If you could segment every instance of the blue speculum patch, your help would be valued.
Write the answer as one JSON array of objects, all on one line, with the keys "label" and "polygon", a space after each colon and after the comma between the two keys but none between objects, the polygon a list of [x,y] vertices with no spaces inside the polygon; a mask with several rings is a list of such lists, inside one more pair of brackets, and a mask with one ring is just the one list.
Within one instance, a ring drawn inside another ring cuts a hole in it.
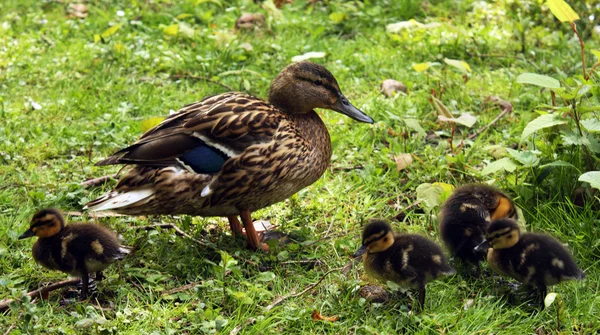
[{"label": "blue speculum patch", "polygon": [[201,144],[201,145],[187,152],[179,158],[183,163],[191,168],[195,173],[212,174],[219,172],[227,159],[229,158],[226,154],[215,148],[209,146],[205,144]]}]

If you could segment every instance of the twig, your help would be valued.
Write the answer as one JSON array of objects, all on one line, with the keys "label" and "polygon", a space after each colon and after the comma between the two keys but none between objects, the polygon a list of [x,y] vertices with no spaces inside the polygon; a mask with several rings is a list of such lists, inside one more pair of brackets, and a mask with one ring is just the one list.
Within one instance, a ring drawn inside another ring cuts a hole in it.
[{"label": "twig", "polygon": [[4,335],[8,335],[16,326],[15,324],[11,324],[7,330],[5,331]]},{"label": "twig", "polygon": [[[52,291],[68,286],[75,285],[80,282],[80,278],[73,278],[66,280],[52,284],[47,286],[27,293],[27,296],[30,296],[32,299],[41,297]],[[14,300],[15,299],[5,299],[0,302],[0,311],[5,311]]]},{"label": "twig", "polygon": [[573,30],[577,36],[579,40],[581,49],[581,54],[582,68],[585,81],[589,79],[589,77],[586,70],[585,63],[585,47],[584,42],[578,31],[574,21],[571,21],[571,26]]},{"label": "twig", "polygon": [[507,114],[512,113],[513,107],[511,103],[500,98],[496,96],[492,96],[485,99],[489,102],[493,102],[497,104],[501,107],[502,111],[500,114],[487,125],[479,129],[473,134],[472,134],[467,138],[471,140],[475,138],[499,121],[503,117]]},{"label": "twig", "polygon": [[[129,229],[138,230],[154,230],[158,228],[169,229],[173,229],[177,235],[187,238],[200,245],[213,251],[217,252],[221,249],[219,249],[201,240],[197,239],[186,233],[174,224],[157,224],[153,225],[132,227]],[[250,260],[232,254],[231,257],[253,266],[258,267],[258,264]]]},{"label": "twig", "polygon": [[319,264],[323,262],[319,260],[294,260],[292,261],[286,261],[278,263],[281,265],[294,264]]},{"label": "twig", "polygon": [[364,166],[361,164],[356,164],[358,165],[350,166],[331,166],[330,168],[331,172],[339,172],[339,171],[343,172],[356,170],[360,170],[364,169]]},{"label": "twig", "polygon": [[279,297],[274,300],[271,304],[265,307],[266,311],[269,311],[282,302],[290,298],[293,298],[301,296],[307,292],[313,289],[321,283],[330,273],[338,271],[340,271],[344,268],[335,268],[328,271],[316,282],[310,285],[305,289],[299,293],[295,293],[295,290],[292,290],[292,293],[288,295]]},{"label": "twig", "polygon": [[90,179],[80,183],[80,186],[82,186],[85,188],[93,187],[96,186],[101,185],[112,179],[116,177],[116,175],[106,175],[101,177]]},{"label": "twig", "polygon": [[203,282],[196,282],[188,284],[178,287],[168,290],[164,291],[161,295],[161,297],[162,297],[176,293],[182,292],[185,291],[192,289],[197,286],[201,284]]},{"label": "twig", "polygon": [[214,80],[206,77],[201,76],[197,76],[185,75],[175,74],[177,75],[172,75],[168,78],[173,79],[187,79],[200,80],[208,82],[219,85],[231,91],[235,90],[230,86],[219,81]]}]

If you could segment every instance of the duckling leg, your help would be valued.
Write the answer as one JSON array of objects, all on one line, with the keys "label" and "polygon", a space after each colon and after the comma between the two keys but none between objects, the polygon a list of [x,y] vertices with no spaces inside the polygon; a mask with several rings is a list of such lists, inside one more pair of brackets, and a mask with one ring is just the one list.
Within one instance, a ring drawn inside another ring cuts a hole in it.
[{"label": "duckling leg", "polygon": [[105,278],[101,271],[97,271],[95,276],[95,280],[97,281],[101,281]]},{"label": "duckling leg", "polygon": [[244,225],[246,232],[248,247],[253,250],[257,250],[259,246],[260,242],[251,217],[251,212],[248,210],[240,210],[240,216]]},{"label": "duckling leg", "polygon": [[86,300],[87,298],[88,289],[89,281],[89,276],[87,272],[88,271],[84,271],[82,276],[81,279],[82,283],[82,287],[81,291],[80,300]]},{"label": "duckling leg", "polygon": [[420,310],[424,309],[424,307],[426,292],[425,286],[424,284],[420,284],[418,294],[419,303],[418,310]]},{"label": "duckling leg", "polygon": [[242,230],[241,224],[236,216],[227,216],[230,226],[230,228],[234,237],[243,235]]}]

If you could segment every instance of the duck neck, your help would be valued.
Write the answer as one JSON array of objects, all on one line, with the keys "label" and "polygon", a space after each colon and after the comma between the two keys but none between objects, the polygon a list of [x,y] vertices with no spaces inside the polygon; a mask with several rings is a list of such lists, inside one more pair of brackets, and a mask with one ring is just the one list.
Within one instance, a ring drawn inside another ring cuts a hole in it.
[{"label": "duck neck", "polygon": [[330,136],[326,127],[322,120],[314,110],[309,111],[311,112],[299,114],[288,114],[291,123],[295,125],[298,131],[305,140],[308,141],[313,149],[311,159],[319,165],[319,177],[327,168],[331,158],[332,150]]}]

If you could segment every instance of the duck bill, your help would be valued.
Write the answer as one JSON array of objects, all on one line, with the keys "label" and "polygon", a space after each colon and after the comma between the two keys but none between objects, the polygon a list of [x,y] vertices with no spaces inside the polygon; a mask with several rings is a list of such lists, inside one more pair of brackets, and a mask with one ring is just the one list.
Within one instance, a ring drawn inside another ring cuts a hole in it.
[{"label": "duck bill", "polygon": [[355,258],[362,256],[367,250],[367,246],[366,245],[362,245],[353,255],[354,259]]},{"label": "duck bill", "polygon": [[485,240],[482,242],[474,248],[474,252],[478,253],[482,252],[481,253],[487,252],[487,251],[490,247],[489,241],[487,240]]},{"label": "duck bill", "polygon": [[370,124],[374,123],[374,120],[363,112],[351,104],[348,100],[343,94],[339,93],[339,96],[337,100],[331,107],[332,109],[353,119],[360,122],[370,123]]},{"label": "duck bill", "polygon": [[20,239],[18,240],[28,238],[33,236],[36,234],[30,229],[29,229],[17,238]]}]

